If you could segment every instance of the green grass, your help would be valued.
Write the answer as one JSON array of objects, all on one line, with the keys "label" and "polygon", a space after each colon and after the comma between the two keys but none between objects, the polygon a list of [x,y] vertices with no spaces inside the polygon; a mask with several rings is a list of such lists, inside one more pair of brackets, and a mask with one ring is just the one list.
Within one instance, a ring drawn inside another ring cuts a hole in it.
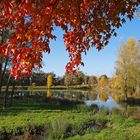
[{"label": "green grass", "polygon": [[116,116],[105,116],[107,117],[106,128],[102,129],[99,131],[92,130],[83,135],[82,136],[78,135],[68,138],[68,140],[140,140],[140,120],[134,120],[132,117],[126,118],[119,115],[114,115]]},{"label": "green grass", "polygon": [[[104,108],[100,113],[95,106],[87,107],[82,104],[82,102],[77,102],[65,100],[63,101],[57,100],[52,98],[52,99],[41,100],[40,98],[34,99],[36,98],[29,98],[27,99],[19,99],[15,100],[13,106],[10,106],[5,110],[0,109],[0,139],[5,137],[5,135],[24,135],[25,131],[32,133],[37,133],[43,131],[45,136],[50,140],[62,139],[77,140],[113,140],[111,139],[118,140],[140,140],[140,120],[135,120],[131,117],[126,118],[122,113],[118,112],[113,115],[109,115],[108,111]],[[96,131],[90,127],[96,124]]]},{"label": "green grass", "polygon": [[113,129],[111,130],[105,129],[99,132],[93,132],[86,134],[83,136],[81,136],[77,135],[73,137],[68,139],[69,140],[139,140],[140,138],[140,133],[139,135],[140,130],[140,126],[134,126],[134,127],[123,129]]},{"label": "green grass", "polygon": [[9,107],[5,110],[0,109],[0,133],[4,133],[2,132],[5,131],[8,133],[16,132],[23,132],[25,128],[31,125],[34,126],[34,125],[39,126],[45,127],[46,125],[52,121],[56,120],[60,118],[64,118],[69,120],[73,123],[78,123],[82,122],[88,118],[89,117],[90,117],[91,112],[87,112],[85,115],[85,112],[79,110],[77,106],[78,103],[67,101],[61,101],[61,102],[54,99],[50,99],[52,100],[46,100],[44,103],[43,101],[39,102],[35,102],[30,100],[29,102],[17,101],[16,102],[12,107]]},{"label": "green grass", "polygon": [[[115,127],[111,129],[104,129],[98,132],[97,131],[93,131],[82,136],[78,135],[75,136],[68,139],[69,140],[140,140],[140,124],[136,124],[136,123],[131,126],[127,127],[126,127],[122,122],[123,126],[117,127],[113,126]],[[127,124],[129,124],[128,122]]]}]

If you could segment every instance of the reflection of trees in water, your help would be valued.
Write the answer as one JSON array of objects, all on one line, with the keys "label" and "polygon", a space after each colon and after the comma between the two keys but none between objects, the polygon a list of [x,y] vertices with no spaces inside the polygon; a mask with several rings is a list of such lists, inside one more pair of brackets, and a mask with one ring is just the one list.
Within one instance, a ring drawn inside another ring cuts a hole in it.
[{"label": "reflection of trees in water", "polygon": [[[106,102],[108,98],[108,96],[107,94],[96,94],[95,92],[89,91],[72,90],[57,90],[59,91],[52,90],[49,90],[45,91],[40,92],[42,91],[40,91],[32,92],[32,95],[31,92],[27,92],[22,93],[16,92],[14,95],[15,98],[26,99],[27,102],[30,102],[32,100],[36,102],[40,101],[47,97],[51,97],[65,99],[76,101],[92,100],[93,100],[93,101],[97,99],[97,95],[98,95],[98,96],[101,101]],[[140,102],[138,101],[136,102],[131,102],[131,104],[129,103],[124,103],[118,104],[121,106],[121,110],[123,114],[127,116],[131,116],[139,113],[140,111]],[[114,100],[116,100],[115,98]],[[138,104],[135,104],[136,103]]]},{"label": "reflection of trees in water", "polygon": [[52,92],[49,88],[49,90],[47,90],[47,97],[50,97],[48,98],[52,97]]},{"label": "reflection of trees in water", "polygon": [[81,100],[82,94],[81,94],[78,92],[74,92],[68,91],[70,92],[66,92],[64,95],[64,98],[72,100],[78,100],[76,101]]},{"label": "reflection of trees in water", "polygon": [[[45,98],[48,97],[50,98],[51,97],[63,99],[67,99],[72,101],[80,101],[93,100],[93,101],[97,99],[97,95],[98,95],[99,99],[102,101],[106,102],[108,98],[108,96],[107,94],[95,94],[95,92],[89,91],[82,91],[82,92],[79,90],[74,91],[74,90],[69,91],[67,90],[61,90],[57,91],[53,90],[49,90],[45,91],[39,91],[29,92],[31,91],[15,92],[15,94],[13,96],[14,101],[16,100],[14,99],[21,101],[19,100],[24,101],[24,100],[28,103],[32,102],[31,101],[35,102],[39,102],[44,101]],[[127,116],[131,116],[137,114],[139,114],[140,110],[140,101],[138,98],[136,102],[136,100],[132,102],[124,103],[119,103],[119,104],[121,108],[120,108],[123,114]]]},{"label": "reflection of trees in water", "polygon": [[124,104],[121,104],[122,110],[124,114],[124,115],[129,116],[136,115],[140,113],[140,105],[133,105],[133,106],[126,103],[122,103]]},{"label": "reflection of trees in water", "polygon": [[[78,101],[83,100],[95,100],[97,99],[97,95],[96,93],[91,91],[87,91],[73,90],[47,90],[47,97],[53,96],[54,97],[59,98],[63,98],[65,99]],[[101,98],[103,98],[102,96]]]},{"label": "reflection of trees in water", "polygon": [[97,94],[93,93],[89,93],[88,96],[87,100],[90,100],[88,99],[92,100],[96,100],[97,98]]},{"label": "reflection of trees in water", "polygon": [[[53,92],[56,98],[56,96],[60,96],[62,97],[63,94],[63,98],[70,100],[77,100],[77,101],[79,100],[83,100],[87,99],[89,92],[87,91],[73,90],[55,90],[57,91],[54,90]],[[57,92],[57,95],[56,94]]]},{"label": "reflection of trees in water", "polygon": [[105,94],[99,94],[99,99],[104,102],[106,102],[108,98],[109,97]]}]

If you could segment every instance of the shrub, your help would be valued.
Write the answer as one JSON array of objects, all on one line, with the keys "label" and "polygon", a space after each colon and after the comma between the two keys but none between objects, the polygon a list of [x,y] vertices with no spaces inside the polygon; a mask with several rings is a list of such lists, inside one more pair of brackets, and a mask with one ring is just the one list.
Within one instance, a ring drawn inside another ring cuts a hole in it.
[{"label": "shrub", "polygon": [[67,137],[68,137],[73,134],[71,134],[72,132],[71,133],[72,129],[72,125],[67,121],[69,120],[62,118],[60,118],[56,120],[51,122],[47,127],[46,130],[47,128],[46,136],[49,140],[54,139],[61,139]]},{"label": "shrub", "polygon": [[100,113],[96,114],[94,118],[95,118],[95,124],[100,125],[98,126],[104,127],[106,124],[108,120],[106,115],[102,114],[99,112]]},{"label": "shrub", "polygon": [[101,107],[100,110],[100,114],[103,115],[108,115],[109,113],[109,109],[105,107]]},{"label": "shrub", "polygon": [[94,105],[88,106],[82,104],[77,107],[78,109],[79,110],[85,112],[90,112],[94,113],[98,112],[99,109],[98,106],[93,104]]},{"label": "shrub", "polygon": [[111,113],[113,115],[122,115],[122,111],[120,109],[116,108],[112,108]]}]

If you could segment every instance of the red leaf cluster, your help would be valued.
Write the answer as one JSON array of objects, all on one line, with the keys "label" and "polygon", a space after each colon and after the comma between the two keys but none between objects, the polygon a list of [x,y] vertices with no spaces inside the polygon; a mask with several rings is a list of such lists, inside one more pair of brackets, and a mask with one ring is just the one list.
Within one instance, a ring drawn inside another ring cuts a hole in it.
[{"label": "red leaf cluster", "polygon": [[64,31],[64,41],[66,49],[69,53],[70,60],[66,66],[67,72],[75,71],[79,65],[79,64],[83,64],[81,55],[89,50],[90,47],[95,46],[99,50],[108,44],[109,40],[112,35],[116,36],[115,28],[120,28],[127,18],[131,20],[133,17],[134,13],[139,5],[140,1],[128,0],[123,0],[119,1],[115,0],[109,0],[104,1],[98,0],[35,0],[37,1],[29,0],[11,0],[7,1],[0,1],[0,30],[8,29],[12,31],[11,36],[5,43],[0,43],[0,53],[2,57],[12,57],[12,63],[11,76],[19,77],[23,72],[25,76],[30,74],[31,70],[36,66],[41,67],[42,55],[43,52],[50,52],[49,43],[51,39],[55,39],[56,37],[52,32],[55,26],[60,26]]}]

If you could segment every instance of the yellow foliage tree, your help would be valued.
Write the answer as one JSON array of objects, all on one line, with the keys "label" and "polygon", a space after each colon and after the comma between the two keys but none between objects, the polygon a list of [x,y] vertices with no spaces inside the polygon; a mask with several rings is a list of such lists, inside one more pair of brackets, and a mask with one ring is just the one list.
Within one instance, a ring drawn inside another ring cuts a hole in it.
[{"label": "yellow foliage tree", "polygon": [[120,89],[121,87],[121,81],[122,83],[121,78],[120,76],[116,76],[112,81],[111,87],[114,89]]},{"label": "yellow foliage tree", "polygon": [[53,79],[52,75],[48,75],[47,80],[47,87],[50,88],[51,88],[51,87],[53,84]]},{"label": "yellow foliage tree", "polygon": [[106,75],[102,75],[102,77],[101,75],[98,81],[99,92],[102,93],[104,93],[104,91],[107,92],[108,79]]},{"label": "yellow foliage tree", "polygon": [[140,46],[138,42],[133,38],[130,38],[126,43],[122,43],[121,47],[119,51],[118,57],[116,63],[116,75],[120,77],[121,81],[121,86],[122,92],[125,96],[125,100],[127,100],[129,94],[129,96],[131,96],[136,93],[139,94],[140,92]]},{"label": "yellow foliage tree", "polygon": [[102,88],[107,85],[108,81],[108,79],[106,75],[102,75],[99,79],[99,83],[98,81],[100,87],[102,87]]}]

